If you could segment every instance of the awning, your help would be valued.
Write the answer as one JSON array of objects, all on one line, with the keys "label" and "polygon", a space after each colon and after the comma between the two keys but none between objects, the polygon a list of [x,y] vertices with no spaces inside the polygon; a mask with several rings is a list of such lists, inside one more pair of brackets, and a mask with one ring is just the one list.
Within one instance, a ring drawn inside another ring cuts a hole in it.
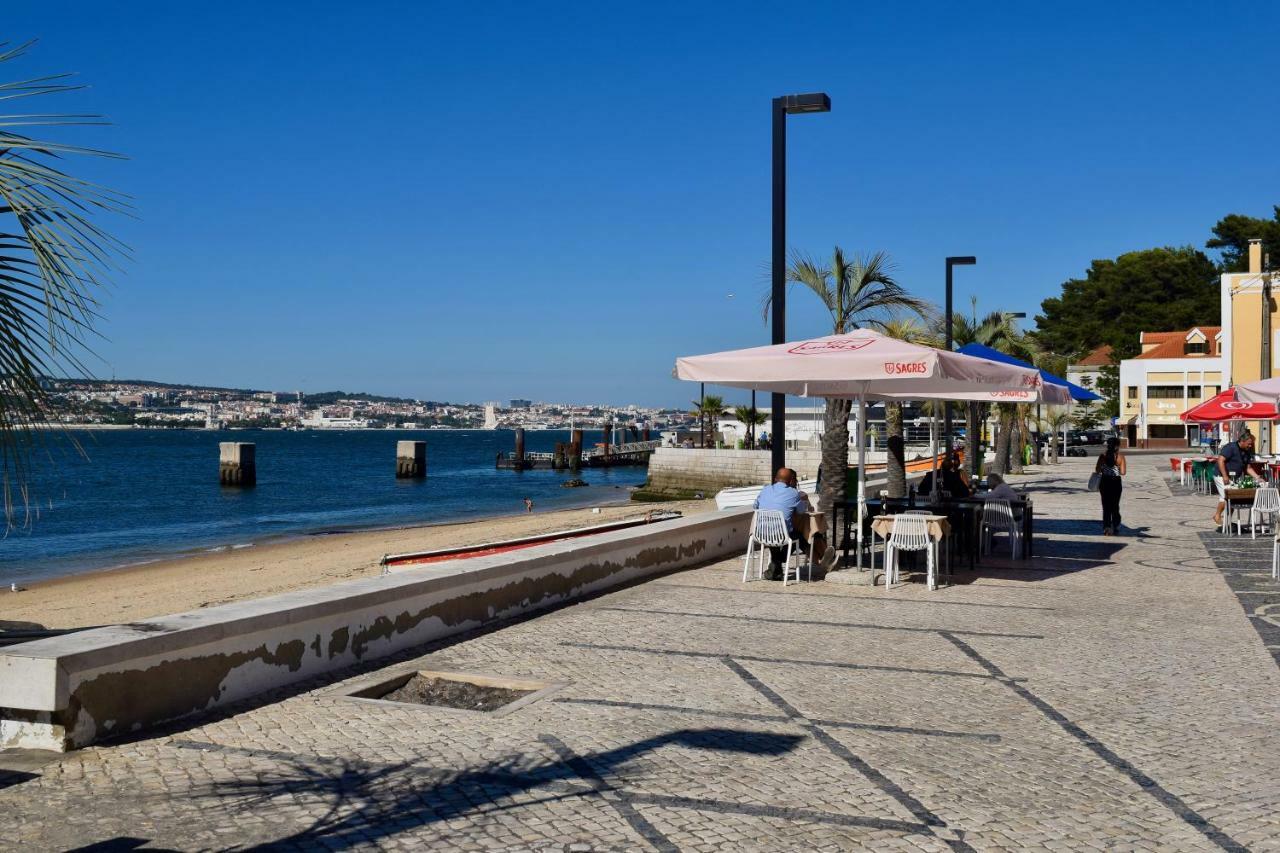
[{"label": "awning", "polygon": [[[961,347],[957,351],[966,354],[1014,365],[1030,368],[1035,368],[1030,363],[994,349],[977,343],[972,343]],[[1100,396],[1083,387],[1043,370],[1039,370],[1040,375],[1044,383],[1066,387],[1070,393],[1071,399],[1078,402],[1094,402],[1104,399]]]}]

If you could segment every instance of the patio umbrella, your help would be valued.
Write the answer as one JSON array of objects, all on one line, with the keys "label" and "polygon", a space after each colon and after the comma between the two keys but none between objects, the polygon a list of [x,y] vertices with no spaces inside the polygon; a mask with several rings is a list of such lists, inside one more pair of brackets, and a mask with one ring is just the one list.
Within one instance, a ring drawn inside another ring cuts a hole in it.
[{"label": "patio umbrella", "polygon": [[1038,370],[897,340],[863,328],[846,334],[677,359],[674,372],[678,379],[785,394],[857,400],[858,404],[858,554],[860,567],[865,495],[865,434],[867,400],[963,400],[1064,403],[1070,400],[1065,387],[1044,384]]},{"label": "patio umbrella", "polygon": [[1236,398],[1241,401],[1256,403],[1264,403],[1271,404],[1274,408],[1280,396],[1280,378],[1271,378],[1248,383],[1242,383],[1235,386]]},{"label": "patio umbrella", "polygon": [[[1214,397],[1195,406],[1180,415],[1180,419],[1189,423],[1203,423],[1216,424],[1231,421],[1266,420],[1274,420],[1280,417],[1275,404],[1276,400],[1275,395],[1256,402],[1240,398],[1244,396],[1238,393],[1244,385],[1222,391]],[[1264,383],[1251,383],[1256,386]]]},{"label": "patio umbrella", "polygon": [[[1064,378],[1052,374],[1044,370],[1039,370],[1040,375],[1043,382],[1047,384],[1062,386],[1068,390],[1072,401],[1083,402],[1093,402],[1101,400],[1101,396]],[[957,351],[961,353],[1023,367],[1034,368],[1032,364],[1026,361],[977,343],[971,343],[961,347]]]}]

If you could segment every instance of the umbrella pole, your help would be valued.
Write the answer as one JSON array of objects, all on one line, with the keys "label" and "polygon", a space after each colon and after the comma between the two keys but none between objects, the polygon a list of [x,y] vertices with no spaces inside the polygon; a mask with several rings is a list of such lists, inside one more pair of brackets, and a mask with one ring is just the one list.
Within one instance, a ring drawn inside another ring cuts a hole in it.
[{"label": "umbrella pole", "polygon": [[865,508],[866,458],[866,404],[864,396],[859,395],[858,400],[857,435],[858,439],[857,528],[857,567],[860,572],[862,568],[863,527]]},{"label": "umbrella pole", "polygon": [[932,482],[931,493],[935,493],[940,491],[938,473],[938,452],[937,427],[936,400],[934,404],[931,408],[930,425],[930,448],[932,459]]}]

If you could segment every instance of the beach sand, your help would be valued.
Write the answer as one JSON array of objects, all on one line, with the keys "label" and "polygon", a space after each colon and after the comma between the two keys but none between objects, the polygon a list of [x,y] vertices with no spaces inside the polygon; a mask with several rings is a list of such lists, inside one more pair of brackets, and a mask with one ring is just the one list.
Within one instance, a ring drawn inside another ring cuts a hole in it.
[{"label": "beach sand", "polygon": [[127,622],[381,574],[382,555],[481,543],[642,516],[651,510],[672,509],[688,515],[715,510],[714,500],[602,506],[598,515],[588,508],[532,513],[429,526],[302,537],[245,548],[206,553],[166,561],[51,579],[14,594],[0,589],[0,622],[33,622],[52,629]]}]

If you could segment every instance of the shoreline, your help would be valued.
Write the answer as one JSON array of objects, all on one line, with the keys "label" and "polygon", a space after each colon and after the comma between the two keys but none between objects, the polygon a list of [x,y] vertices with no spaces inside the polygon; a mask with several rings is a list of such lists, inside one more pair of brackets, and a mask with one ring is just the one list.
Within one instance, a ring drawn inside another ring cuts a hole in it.
[{"label": "shoreline", "polygon": [[384,554],[469,545],[640,516],[652,510],[675,509],[687,515],[714,510],[714,500],[634,503],[628,500],[615,503],[592,502],[588,505],[395,527],[336,532],[296,533],[253,543],[251,547],[220,546],[217,551],[201,550],[170,557],[52,577],[31,583],[17,594],[0,589],[0,622],[33,622],[48,628],[66,628],[127,622],[381,574],[380,560]]}]

